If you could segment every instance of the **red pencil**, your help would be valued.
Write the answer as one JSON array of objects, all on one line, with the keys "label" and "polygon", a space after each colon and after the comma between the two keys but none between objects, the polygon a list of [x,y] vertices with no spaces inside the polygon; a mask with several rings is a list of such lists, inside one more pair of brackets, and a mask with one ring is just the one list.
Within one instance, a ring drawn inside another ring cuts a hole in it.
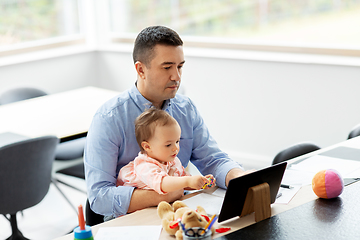
[{"label": "red pencil", "polygon": [[82,205],[79,205],[78,208],[78,214],[79,224],[80,230],[85,230],[85,223],[83,211]]}]

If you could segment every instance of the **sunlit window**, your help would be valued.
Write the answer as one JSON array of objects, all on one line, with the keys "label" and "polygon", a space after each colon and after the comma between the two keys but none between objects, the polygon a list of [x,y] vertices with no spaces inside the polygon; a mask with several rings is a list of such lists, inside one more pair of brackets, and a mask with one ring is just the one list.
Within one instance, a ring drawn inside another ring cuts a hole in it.
[{"label": "sunlit window", "polygon": [[65,37],[80,33],[79,12],[77,0],[0,0],[0,46],[4,46],[21,43],[47,39],[58,37]]},{"label": "sunlit window", "polygon": [[153,25],[166,25],[176,30],[183,37],[189,36],[194,37],[208,37],[230,39],[242,42],[274,44],[313,46],[337,46],[349,48],[360,48],[360,0],[195,0],[150,0],[146,1],[126,0],[111,0],[110,4],[112,31],[120,37],[129,36],[137,33],[146,26]]},{"label": "sunlit window", "polygon": [[[347,50],[342,55],[360,55],[360,0],[100,0],[96,1],[86,0],[0,0],[0,51],[8,46],[13,46],[19,44],[61,38],[69,38],[83,34],[91,41],[107,44],[110,37],[114,42],[133,42],[134,38],[140,30],[151,25],[164,25],[175,29],[187,43],[191,42],[196,46],[206,47],[216,42],[215,47],[231,48],[240,45],[257,50],[269,50],[261,47],[271,46],[271,51],[282,51],[273,46],[290,48],[299,47],[337,49]],[[84,36],[81,41],[85,42]],[[85,26],[88,32],[85,33]]]}]

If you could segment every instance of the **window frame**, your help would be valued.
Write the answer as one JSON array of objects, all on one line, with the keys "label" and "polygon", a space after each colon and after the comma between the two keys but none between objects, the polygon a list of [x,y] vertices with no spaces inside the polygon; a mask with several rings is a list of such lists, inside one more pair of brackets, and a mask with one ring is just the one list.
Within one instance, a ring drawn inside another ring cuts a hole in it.
[{"label": "window frame", "polygon": [[[219,38],[209,37],[198,37],[182,36],[182,40],[184,41],[184,46],[205,49],[241,50],[249,51],[272,52],[282,53],[303,54],[326,55],[337,56],[360,57],[360,47],[356,48],[357,47],[341,47],[337,45],[330,46],[306,45],[307,44],[292,45],[287,43],[271,44],[267,44],[263,42],[253,42],[241,41],[234,39]],[[117,34],[113,33],[111,36],[111,41],[115,44],[124,44],[134,43],[136,36],[133,34]]]},{"label": "window frame", "polygon": [[86,38],[82,35],[75,35],[73,36],[67,36],[63,37],[49,38],[41,40],[27,42],[16,44],[9,45],[2,47],[0,47],[0,57],[13,56],[13,55],[22,54],[40,51],[58,48],[62,47],[82,45],[86,43]]}]

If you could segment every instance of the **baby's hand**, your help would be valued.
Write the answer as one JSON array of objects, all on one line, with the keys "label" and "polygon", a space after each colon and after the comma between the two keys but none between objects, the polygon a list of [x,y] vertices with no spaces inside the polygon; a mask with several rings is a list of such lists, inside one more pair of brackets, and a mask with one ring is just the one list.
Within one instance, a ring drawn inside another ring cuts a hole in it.
[{"label": "baby's hand", "polygon": [[216,180],[213,175],[209,174],[210,175],[207,175],[204,177],[208,180],[207,181],[203,186],[202,188],[204,189],[208,189],[215,186]]},{"label": "baby's hand", "polygon": [[203,188],[203,186],[209,181],[206,178],[206,177],[199,175],[193,175],[195,176],[190,176],[189,179],[188,183],[188,187],[190,187],[190,188],[198,190]]}]

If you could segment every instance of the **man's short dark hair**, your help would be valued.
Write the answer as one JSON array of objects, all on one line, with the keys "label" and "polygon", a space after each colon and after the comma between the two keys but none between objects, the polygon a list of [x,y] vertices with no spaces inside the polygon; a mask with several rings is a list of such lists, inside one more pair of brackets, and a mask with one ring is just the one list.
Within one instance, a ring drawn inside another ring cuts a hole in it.
[{"label": "man's short dark hair", "polygon": [[178,34],[173,30],[169,28],[162,26],[152,26],[144,29],[139,33],[135,41],[133,52],[133,60],[135,64],[138,60],[146,65],[146,66],[150,66],[149,65],[154,56],[154,47],[159,44],[170,46],[182,46],[183,42]]}]

